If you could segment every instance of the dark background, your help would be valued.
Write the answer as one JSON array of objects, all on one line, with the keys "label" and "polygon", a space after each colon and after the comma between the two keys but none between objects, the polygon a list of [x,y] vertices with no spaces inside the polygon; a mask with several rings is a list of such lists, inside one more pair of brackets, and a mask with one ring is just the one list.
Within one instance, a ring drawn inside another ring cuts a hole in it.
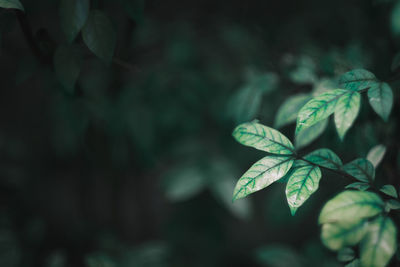
[{"label": "dark background", "polygon": [[[310,91],[323,79],[331,79],[352,68],[367,68],[383,80],[394,76],[389,67],[399,47],[396,35],[391,32],[391,14],[396,1],[345,0],[259,1],[204,1],[162,0],[124,1],[91,1],[91,9],[101,9],[110,17],[117,32],[117,44],[113,63],[108,65],[95,57],[84,45],[80,36],[75,42],[86,52],[84,62],[75,91],[65,90],[54,76],[52,56],[56,47],[66,42],[59,21],[58,0],[21,1],[41,55],[32,54],[32,45],[26,39],[14,11],[0,9],[0,266],[230,266],[340,266],[334,253],[324,248],[319,239],[318,215],[322,205],[349,182],[344,178],[324,172],[319,191],[292,217],[286,202],[284,184],[278,183],[234,204],[230,200],[234,185],[244,171],[264,154],[235,143],[230,133],[238,123],[255,118],[272,127],[278,106],[291,94]],[[343,142],[338,139],[332,121],[321,138],[303,149],[304,153],[320,147],[332,148],[345,162],[364,156],[372,146],[383,142],[389,148],[384,161],[377,171],[377,181],[398,185],[398,100],[389,122],[385,123],[368,107],[364,98],[361,114]],[[255,99],[241,99],[238,92],[262,76],[267,76],[262,94]],[[282,132],[293,140],[294,125],[283,127]]]}]

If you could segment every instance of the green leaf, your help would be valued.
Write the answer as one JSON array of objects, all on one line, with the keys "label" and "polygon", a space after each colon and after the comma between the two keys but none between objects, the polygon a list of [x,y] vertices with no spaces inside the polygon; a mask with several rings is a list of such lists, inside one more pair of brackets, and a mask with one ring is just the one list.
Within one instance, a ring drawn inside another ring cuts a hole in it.
[{"label": "green leaf", "polygon": [[245,197],[250,194],[260,190],[268,186],[283,177],[289,170],[293,164],[294,160],[290,157],[284,156],[267,156],[255,163],[239,180],[236,185],[233,195],[233,201]]},{"label": "green leaf", "polygon": [[59,13],[61,22],[61,26],[67,38],[68,42],[72,42],[76,37],[79,33],[86,22],[88,17],[89,11],[89,0],[61,0],[59,9]]},{"label": "green leaf", "polygon": [[293,154],[294,148],[291,142],[282,134],[278,131],[269,127],[263,125],[256,122],[249,122],[237,126],[233,132],[233,137],[240,143],[246,146],[248,146],[264,151],[275,154],[288,155]]},{"label": "green leaf", "polygon": [[342,165],[342,161],[340,159],[332,150],[324,148],[313,151],[304,157],[306,160],[310,161],[315,164],[322,166],[326,168],[335,169],[340,169]]},{"label": "green leaf", "polygon": [[351,262],[345,265],[345,267],[360,267],[361,265],[360,260],[358,259],[356,259]]},{"label": "green leaf", "polygon": [[318,96],[307,102],[303,108],[299,112],[297,120],[296,135],[303,129],[311,126],[322,120],[323,120],[330,116],[335,110],[336,104],[339,98],[349,92],[347,90],[339,89],[334,89],[336,90],[329,91]]},{"label": "green leaf", "polygon": [[253,87],[244,87],[237,91],[232,97],[228,103],[227,108],[228,108],[228,112],[230,116],[236,123],[242,123],[254,119],[258,112],[260,108],[262,100],[262,91]]},{"label": "green leaf", "polygon": [[362,241],[360,247],[360,256],[361,262],[363,267],[375,267],[386,266],[394,254],[396,250],[396,238],[397,230],[395,225],[392,220],[388,217],[380,216],[370,223],[368,228],[368,232],[365,237]]},{"label": "green leaf", "polygon": [[378,214],[383,211],[384,206],[383,202],[377,194],[369,192],[355,191],[344,191],[326,203],[321,212],[319,218],[319,224],[328,223],[339,222],[343,221],[348,223],[353,222],[357,222],[362,219],[374,216]]},{"label": "green leaf", "polygon": [[400,209],[400,201],[393,199],[388,199],[390,200],[386,201],[386,206],[389,210],[393,209],[394,210]]},{"label": "green leaf", "polygon": [[327,128],[328,124],[328,119],[325,119],[307,128],[304,128],[297,133],[295,137],[295,146],[298,150],[299,149],[308,145],[318,138],[325,130]]},{"label": "green leaf", "polygon": [[375,169],[379,164],[383,158],[386,152],[386,147],[382,145],[379,145],[375,146],[368,152],[367,158],[373,165]]},{"label": "green leaf", "polygon": [[350,184],[345,187],[347,189],[356,189],[362,191],[366,191],[369,187],[370,189],[370,185],[368,183],[360,182],[355,182],[351,184]]},{"label": "green leaf", "polygon": [[285,101],[280,107],[275,118],[275,122],[274,127],[276,128],[280,128],[286,125],[296,121],[297,115],[299,111],[310,99],[310,95],[308,94],[300,94],[289,97]]},{"label": "green leaf", "polygon": [[0,0],[0,8],[13,9],[18,9],[24,11],[24,7],[23,6],[19,0]]},{"label": "green leaf", "polygon": [[370,87],[374,86],[379,82],[373,73],[363,69],[355,69],[350,71],[343,74],[339,79],[339,87],[342,88],[349,90],[356,91],[360,91]]},{"label": "green leaf", "polygon": [[336,105],[334,117],[336,128],[338,132],[340,138],[343,140],[346,133],[353,123],[358,115],[360,108],[360,102],[361,96],[358,92],[354,91],[344,95],[339,99]]},{"label": "green leaf", "polygon": [[306,164],[308,165],[296,168],[291,173],[287,184],[286,191],[286,195],[287,199],[292,215],[294,215],[297,210],[313,193],[317,191],[321,177],[321,172],[319,167],[310,164]]},{"label": "green leaf", "polygon": [[397,37],[400,36],[400,1],[397,1],[392,10],[391,17],[391,26],[392,34]]},{"label": "green leaf", "polygon": [[343,166],[343,170],[358,180],[362,182],[371,182],[374,180],[375,176],[375,170],[371,162],[370,162],[366,159],[362,158],[358,158]]},{"label": "green leaf", "polygon": [[79,47],[75,46],[60,46],[56,51],[54,57],[54,66],[56,75],[59,80],[63,86],[71,92],[73,91],[74,87],[79,75],[81,69],[82,59]]},{"label": "green leaf", "polygon": [[354,250],[348,247],[346,247],[344,248],[339,250],[338,253],[338,257],[337,255],[338,261],[343,262],[347,262],[353,260],[355,258],[355,254]]},{"label": "green leaf", "polygon": [[82,30],[82,34],[84,42],[93,53],[101,59],[108,63],[110,63],[113,57],[116,40],[116,34],[112,24],[108,17],[102,12],[98,10],[95,10],[90,12],[88,19]]},{"label": "green leaf", "polygon": [[383,82],[378,85],[370,88],[368,91],[368,96],[369,102],[372,107],[377,114],[384,120],[387,121],[388,118],[391,112],[391,111],[393,104],[393,95],[392,90],[388,84]]},{"label": "green leaf", "polygon": [[302,257],[296,252],[292,248],[280,245],[269,245],[258,248],[255,252],[255,256],[257,261],[261,266],[278,267],[288,266],[293,267],[299,267],[303,266],[301,263]]},{"label": "green leaf", "polygon": [[389,185],[385,185],[379,190],[385,194],[394,198],[398,198],[398,194],[394,186],[387,184]]},{"label": "green leaf", "polygon": [[351,223],[346,221],[334,223],[327,223],[322,225],[321,238],[322,241],[325,246],[332,250],[338,250],[349,246],[353,246],[359,243],[364,236],[367,230],[367,222],[363,220]]}]

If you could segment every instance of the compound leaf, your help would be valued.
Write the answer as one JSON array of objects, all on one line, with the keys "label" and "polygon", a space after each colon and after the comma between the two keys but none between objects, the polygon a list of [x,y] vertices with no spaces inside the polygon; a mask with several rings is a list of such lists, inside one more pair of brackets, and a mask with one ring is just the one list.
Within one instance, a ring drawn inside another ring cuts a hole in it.
[{"label": "compound leaf", "polygon": [[368,231],[365,236],[360,245],[360,257],[362,266],[367,267],[371,267],[386,266],[389,261],[394,254],[396,250],[396,236],[397,230],[395,225],[389,217],[380,216],[369,223]]},{"label": "compound leaf", "polygon": [[294,215],[298,208],[317,190],[319,186],[319,182],[321,178],[321,173],[320,168],[314,165],[309,164],[296,168],[290,174],[286,189],[286,195],[287,199],[292,215]]},{"label": "compound leaf", "polygon": [[291,142],[282,134],[278,131],[269,127],[263,125],[256,122],[249,122],[237,126],[233,132],[233,137],[240,143],[246,146],[248,146],[264,151],[275,154],[288,155],[293,154],[294,148]]},{"label": "compound leaf", "polygon": [[67,38],[68,42],[72,42],[74,40],[85,24],[88,17],[89,11],[89,0],[61,0],[60,4],[59,13],[61,22],[61,26]]},{"label": "compound leaf", "polygon": [[296,129],[296,135],[303,129],[311,126],[322,120],[323,120],[330,116],[335,110],[336,104],[339,98],[349,92],[347,90],[339,89],[335,89],[322,94],[314,98],[305,104],[305,106],[301,108],[298,115]]},{"label": "compound leaf", "polygon": [[0,0],[0,8],[13,9],[18,9],[24,11],[24,7],[23,6],[19,0]]},{"label": "compound leaf", "polygon": [[116,39],[116,34],[113,27],[111,22],[107,16],[102,12],[98,10],[95,10],[90,12],[88,19],[82,30],[82,36],[85,43],[92,52],[101,59],[108,63],[110,63],[113,57]]},{"label": "compound leaf", "polygon": [[310,99],[310,95],[306,94],[300,94],[289,97],[285,101],[280,107],[275,118],[275,122],[274,127],[276,128],[280,128],[286,125],[296,121],[297,115],[299,111]]},{"label": "compound leaf", "polygon": [[371,217],[376,215],[383,211],[384,203],[377,194],[371,192],[355,191],[344,191],[326,203],[321,212],[319,218],[319,224],[328,223],[342,222],[351,223],[355,223],[365,218]]},{"label": "compound leaf", "polygon": [[343,170],[358,180],[362,182],[371,182],[374,180],[375,176],[375,170],[371,162],[370,162],[366,159],[362,158],[358,158],[348,163],[343,166]]},{"label": "compound leaf", "polygon": [[373,165],[375,169],[379,164],[383,158],[386,152],[386,147],[382,145],[379,145],[375,146],[368,152],[367,158]]},{"label": "compound leaf", "polygon": [[244,174],[238,181],[234,190],[233,197],[233,201],[247,196],[248,195],[264,188],[283,177],[289,170],[292,166],[294,161],[292,157],[284,156],[275,156],[271,155],[263,158],[257,162],[247,171]]},{"label": "compound leaf", "polygon": [[332,150],[324,148],[313,151],[305,156],[305,159],[312,162],[313,163],[327,168],[334,169],[340,169],[342,165],[342,161],[340,159]]},{"label": "compound leaf", "polygon": [[342,88],[353,91],[359,91],[370,87],[375,85],[379,82],[373,73],[363,69],[355,69],[350,71],[343,74],[339,79],[339,87]]},{"label": "compound leaf", "polygon": [[340,138],[343,140],[346,133],[351,126],[354,122],[359,113],[361,96],[358,92],[354,91],[346,94],[341,97],[338,101],[336,105],[334,117],[335,124]]},{"label": "compound leaf", "polygon": [[370,88],[368,91],[368,96],[369,102],[373,109],[383,120],[387,121],[388,118],[390,114],[393,104],[393,95],[392,90],[388,84],[383,82],[378,85]]}]

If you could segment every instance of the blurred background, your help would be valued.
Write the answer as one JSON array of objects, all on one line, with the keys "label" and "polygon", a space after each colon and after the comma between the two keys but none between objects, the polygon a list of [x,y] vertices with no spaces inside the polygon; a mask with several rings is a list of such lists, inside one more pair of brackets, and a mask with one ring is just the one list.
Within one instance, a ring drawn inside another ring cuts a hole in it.
[{"label": "blurred background", "polygon": [[[84,55],[78,81],[73,89],[65,89],[54,74],[53,63],[37,58],[25,38],[14,12],[0,9],[0,266],[88,267],[231,266],[341,266],[334,255],[320,243],[317,218],[322,205],[349,182],[345,178],[324,171],[319,189],[292,218],[286,200],[284,183],[278,183],[233,204],[231,198],[236,181],[263,153],[236,143],[230,134],[237,124],[255,119],[268,126],[277,126],[276,115],[281,104],[290,96],[315,94],[334,87],[337,76],[353,68],[366,68],[383,80],[390,79],[392,60],[399,48],[400,24],[400,2],[389,0],[218,1],[150,0],[91,0],[91,9],[100,9],[109,16],[117,33],[114,61],[109,65],[95,57],[84,45],[80,36],[74,42]],[[360,117],[341,143],[331,121],[318,132],[295,141],[303,154],[321,147],[333,149],[345,163],[357,157],[365,157],[370,148],[381,143],[388,146],[387,154],[376,175],[382,182],[399,185],[398,140],[399,102],[395,106],[389,122],[385,124],[363,101]],[[51,58],[56,48],[67,42],[60,25],[58,0],[21,0],[26,12],[26,18],[42,53]],[[279,130],[293,140],[294,124],[285,124]]]}]

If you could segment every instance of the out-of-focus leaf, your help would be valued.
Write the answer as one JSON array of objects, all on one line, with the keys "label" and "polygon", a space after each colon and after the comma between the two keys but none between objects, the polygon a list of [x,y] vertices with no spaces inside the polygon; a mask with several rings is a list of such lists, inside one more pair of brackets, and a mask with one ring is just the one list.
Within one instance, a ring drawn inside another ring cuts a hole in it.
[{"label": "out-of-focus leaf", "polygon": [[296,121],[297,115],[300,109],[309,101],[310,97],[310,95],[306,94],[300,94],[289,97],[285,101],[280,107],[275,118],[274,128],[280,128],[288,124]]},{"label": "out-of-focus leaf", "polygon": [[117,266],[114,260],[109,257],[108,255],[98,252],[99,253],[94,253],[87,256],[86,256],[85,260],[86,264],[87,267],[115,267]]},{"label": "out-of-focus leaf", "polygon": [[376,168],[382,160],[386,152],[386,147],[382,145],[379,145],[375,146],[368,152],[367,159],[368,160],[373,164],[374,168]]},{"label": "out-of-focus leaf", "polygon": [[290,248],[285,246],[279,245],[270,245],[268,246],[264,246],[257,249],[255,253],[255,256],[258,263],[263,266],[276,267],[299,267],[303,266],[301,256],[297,252]]},{"label": "out-of-focus leaf", "polygon": [[303,107],[299,112],[297,120],[296,131],[296,135],[303,129],[307,128],[325,119],[331,115],[335,110],[336,104],[339,98],[349,93],[347,90],[340,89],[336,89],[331,91],[324,93],[314,98],[308,102]]},{"label": "out-of-focus leaf", "polygon": [[291,171],[289,175],[289,179],[287,183],[286,191],[286,195],[287,199],[292,215],[294,215],[297,210],[313,193],[317,191],[321,177],[321,173],[320,168],[314,165],[309,164],[296,168],[296,167]]},{"label": "out-of-focus leaf", "polygon": [[299,149],[308,145],[318,138],[325,130],[327,128],[329,120],[325,119],[315,124],[310,127],[304,129],[304,128],[297,133],[295,137],[295,146],[298,150]]},{"label": "out-of-focus leaf", "polygon": [[247,171],[244,174],[239,180],[236,185],[233,195],[233,199],[234,201],[238,199],[243,198],[250,194],[260,190],[268,186],[281,178],[288,172],[292,165],[294,161],[292,157],[288,156],[267,156],[257,162]]},{"label": "out-of-focus leaf", "polygon": [[168,265],[170,250],[168,244],[162,241],[151,241],[143,244],[137,247],[131,248],[133,249],[128,249],[124,252],[120,258],[118,267],[131,267],[135,266],[142,267],[165,267],[170,265]]},{"label": "out-of-focus leaf", "polygon": [[365,237],[362,241],[360,247],[360,257],[362,266],[367,267],[371,267],[386,266],[396,251],[397,245],[396,237],[397,231],[396,227],[392,220],[388,217],[381,216],[370,222],[368,227],[368,231]]},{"label": "out-of-focus leaf", "polygon": [[342,165],[342,161],[341,160],[332,150],[324,148],[320,149],[318,149],[310,153],[305,156],[305,159],[311,162],[324,167],[332,169],[340,169]]},{"label": "out-of-focus leaf", "polygon": [[109,18],[101,11],[97,10],[90,11],[90,13],[85,25],[82,30],[82,36],[85,43],[92,52],[101,59],[108,63],[110,63],[113,57],[116,40],[116,34],[114,30],[113,26]]},{"label": "out-of-focus leaf", "polygon": [[60,2],[59,13],[61,22],[61,26],[67,38],[68,42],[72,42],[76,37],[79,33],[85,24],[88,17],[89,11],[89,0],[61,0]]},{"label": "out-of-focus leaf", "polygon": [[361,263],[359,259],[356,259],[351,262],[345,265],[345,267],[360,267],[361,265]]},{"label": "out-of-focus leaf", "polygon": [[385,194],[394,198],[398,198],[398,194],[394,186],[392,185],[385,185],[379,190]]},{"label": "out-of-focus leaf", "polygon": [[400,66],[400,53],[398,53],[394,56],[391,66],[391,71],[393,72],[397,70]]},{"label": "out-of-focus leaf", "polygon": [[338,261],[344,262],[347,262],[353,260],[355,258],[355,254],[354,250],[348,247],[346,247],[344,248],[339,250],[338,253],[338,257],[337,255]]},{"label": "out-of-focus leaf", "polygon": [[345,187],[347,189],[356,189],[362,191],[366,191],[369,187],[370,189],[370,185],[368,183],[360,182],[355,182],[350,184]]},{"label": "out-of-focus leaf", "polygon": [[248,121],[253,120],[258,113],[261,105],[262,99],[262,91],[258,89],[251,87],[242,88],[234,94],[228,103],[227,107],[227,111],[230,116],[237,123],[242,123]]},{"label": "out-of-focus leaf", "polygon": [[400,201],[393,199],[388,199],[390,200],[386,201],[386,206],[390,211],[390,209],[394,209],[395,210],[400,209]]},{"label": "out-of-focus leaf", "polygon": [[345,135],[348,130],[352,125],[358,115],[360,107],[361,95],[355,91],[348,94],[343,95],[338,101],[336,105],[334,117],[335,124],[340,138],[343,140]]},{"label": "out-of-focus leaf", "polygon": [[75,85],[80,73],[82,61],[80,50],[77,46],[60,46],[56,51],[54,57],[54,66],[57,77],[61,83],[69,92],[73,92]]},{"label": "out-of-focus leaf", "polygon": [[352,225],[352,223],[356,223],[363,219],[371,217],[376,215],[383,211],[384,203],[377,194],[371,192],[353,191],[344,191],[332,199],[327,202],[324,206],[320,214],[319,219],[319,224],[341,222],[345,222],[349,225]]},{"label": "out-of-focus leaf", "polygon": [[370,182],[374,181],[375,175],[375,170],[371,162],[370,162],[366,159],[362,158],[358,158],[348,163],[343,166],[343,170],[347,173],[351,175],[358,180],[362,182]]},{"label": "out-of-focus leaf", "polygon": [[6,266],[15,267],[20,266],[20,263],[22,259],[22,252],[16,236],[13,232],[7,229],[1,229],[0,232],[0,266]]},{"label": "out-of-focus leaf", "polygon": [[344,221],[333,223],[327,223],[322,225],[321,239],[324,245],[329,248],[333,250],[338,250],[349,246],[353,246],[359,243],[362,239],[367,231],[367,222],[363,220],[355,222],[350,222]]},{"label": "out-of-focus leaf", "polygon": [[18,9],[24,11],[24,7],[23,6],[19,0],[0,0],[0,8],[13,9]]},{"label": "out-of-focus leaf", "polygon": [[400,1],[397,1],[394,6],[392,10],[391,17],[391,26],[392,34],[396,37],[398,37],[400,34]]},{"label": "out-of-focus leaf", "polygon": [[355,69],[350,71],[343,74],[339,79],[339,87],[342,88],[354,91],[360,91],[377,85],[379,82],[373,73],[363,69]]},{"label": "out-of-focus leaf", "polygon": [[393,95],[392,90],[388,84],[383,82],[379,84],[379,85],[371,87],[368,91],[368,96],[369,102],[372,107],[377,114],[384,120],[387,121],[389,116],[390,115],[393,104]]},{"label": "out-of-focus leaf", "polygon": [[65,267],[67,261],[65,253],[64,253],[60,251],[55,251],[48,256],[46,260],[46,267]]},{"label": "out-of-focus leaf", "polygon": [[121,1],[124,8],[124,10],[129,16],[129,17],[137,22],[141,23],[142,22],[144,18],[144,14],[145,0],[119,0]]},{"label": "out-of-focus leaf", "polygon": [[237,126],[233,132],[233,137],[240,143],[246,146],[254,147],[259,150],[265,151],[270,153],[284,155],[289,155],[293,154],[294,148],[292,144],[287,137],[286,137],[278,131],[269,127],[263,125],[256,122],[249,122]]}]

